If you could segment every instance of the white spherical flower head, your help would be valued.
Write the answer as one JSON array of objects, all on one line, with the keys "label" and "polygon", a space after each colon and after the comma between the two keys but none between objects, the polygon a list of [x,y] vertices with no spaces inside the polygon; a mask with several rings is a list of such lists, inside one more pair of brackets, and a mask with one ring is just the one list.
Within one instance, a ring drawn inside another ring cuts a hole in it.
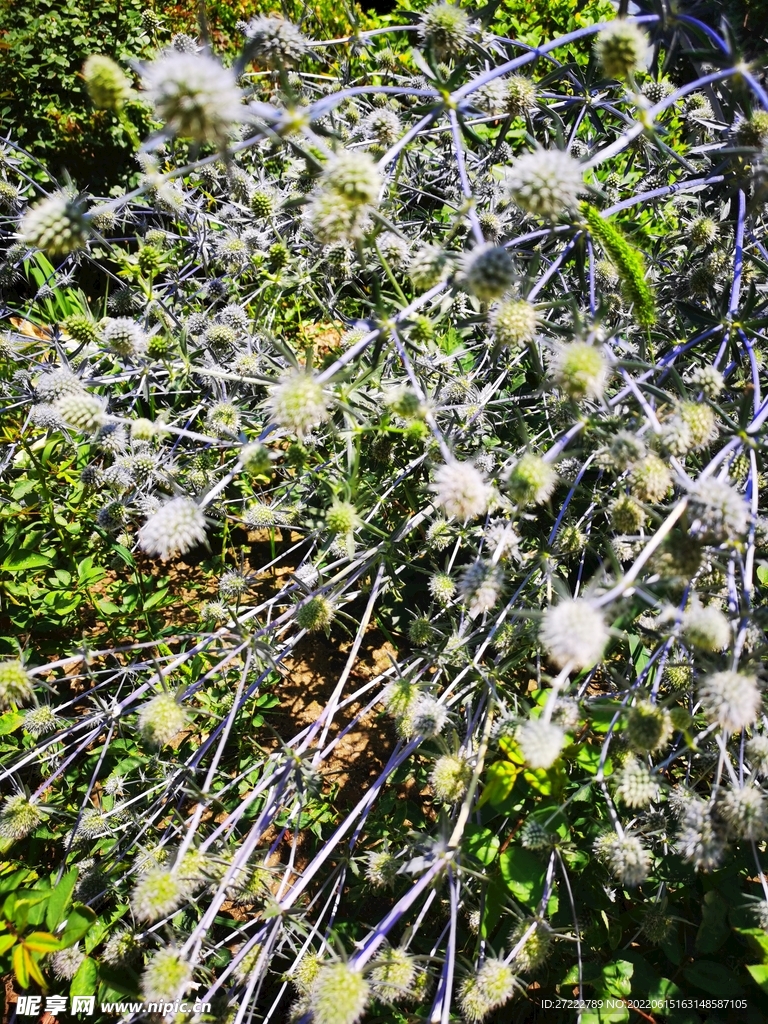
[{"label": "white spherical flower head", "polygon": [[559,726],[550,722],[546,722],[541,719],[531,719],[520,727],[516,734],[518,744],[527,764],[534,769],[549,769],[559,756],[565,742],[565,731]]},{"label": "white spherical flower head", "polygon": [[244,120],[245,110],[234,72],[224,67],[214,58],[204,53],[193,54],[167,51],[157,60],[144,67],[142,77],[148,98],[169,132],[197,143],[210,143],[224,148],[232,125]]},{"label": "white spherical flower head", "polygon": [[160,507],[145,523],[138,533],[139,546],[146,553],[155,557],[159,557],[164,561],[184,554],[206,541],[206,530],[205,521],[202,511],[192,499],[181,496],[172,499]]},{"label": "white spherical flower head", "polygon": [[504,247],[490,244],[485,244],[476,247],[464,257],[464,288],[482,301],[487,302],[500,298],[511,286],[514,280],[514,265],[511,257]]},{"label": "white spherical flower head", "polygon": [[370,986],[362,974],[343,962],[321,967],[310,989],[309,996],[309,1003],[314,1024],[355,1024],[362,1018],[370,998]]},{"label": "white spherical flower head", "polygon": [[24,243],[29,247],[42,250],[51,258],[58,258],[84,248],[89,236],[89,228],[82,203],[65,192],[55,192],[27,210],[20,225],[20,232]]},{"label": "white spherical flower head", "polygon": [[484,514],[488,506],[490,495],[490,487],[478,469],[468,462],[451,461],[440,467],[435,474],[435,481],[432,488],[436,496],[436,503],[443,508],[447,516],[466,522]]},{"label": "white spherical flower head", "polygon": [[267,407],[272,418],[278,425],[298,435],[302,436],[329,418],[326,395],[322,387],[311,374],[304,371],[296,371],[284,376],[281,381],[270,389],[267,401]]},{"label": "white spherical flower head", "polygon": [[157,866],[150,869],[138,879],[131,896],[131,906],[133,914],[139,921],[154,922],[172,913],[189,897],[189,888],[182,878],[163,866]]},{"label": "white spherical flower head", "polygon": [[557,385],[575,402],[586,399],[597,400],[602,397],[607,382],[609,369],[603,350],[586,342],[575,341],[570,343],[564,343],[557,346],[553,363],[554,374]]},{"label": "white spherical flower head", "polygon": [[647,61],[649,52],[649,39],[638,25],[620,18],[614,21],[600,32],[595,42],[595,52],[606,74],[611,78],[622,79],[635,72],[643,69]]},{"label": "white spherical flower head", "polygon": [[539,149],[519,156],[507,171],[506,186],[511,198],[521,210],[548,220],[554,220],[563,214],[574,211],[578,207],[579,196],[584,190],[582,167],[578,161],[564,151]]},{"label": "white spherical flower head", "polygon": [[729,621],[722,611],[714,605],[704,607],[697,601],[690,606],[685,612],[682,620],[681,629],[684,636],[692,645],[711,652],[722,651],[728,646],[732,639],[732,634]]},{"label": "white spherical flower head", "polygon": [[92,433],[107,422],[104,399],[82,392],[63,395],[54,405],[55,412],[68,427],[82,433]]},{"label": "white spherical flower head", "polygon": [[372,157],[367,152],[341,152],[333,157],[323,172],[320,183],[321,190],[325,189],[332,193],[340,200],[352,206],[377,206],[379,194],[383,184],[382,176]]},{"label": "white spherical flower head", "polygon": [[647,878],[651,869],[651,859],[648,851],[637,837],[626,834],[622,837],[615,837],[604,845],[601,852],[608,866],[618,881],[627,887],[632,888],[643,883]]},{"label": "white spherical flower head", "polygon": [[144,742],[152,746],[160,747],[166,745],[189,723],[184,709],[176,701],[172,695],[165,693],[160,693],[142,706],[138,716],[138,726],[139,732]]},{"label": "white spherical flower head", "polygon": [[704,711],[710,720],[717,723],[725,732],[734,733],[752,724],[759,714],[762,700],[756,677],[730,670],[726,670],[712,674],[705,678],[699,688],[698,695]]},{"label": "white spherical flower head", "polygon": [[592,666],[600,661],[609,639],[609,632],[601,612],[584,598],[565,600],[545,610],[540,627],[539,638],[549,657],[557,667],[579,670]]},{"label": "white spherical flower head", "polygon": [[247,23],[245,31],[247,41],[247,53],[261,63],[273,69],[293,65],[299,62],[308,49],[308,41],[293,22],[274,16],[257,16]]},{"label": "white spherical flower head", "polygon": [[148,963],[141,978],[141,995],[146,1002],[170,1002],[186,992],[192,982],[192,966],[183,959],[179,951],[170,946],[157,952]]}]

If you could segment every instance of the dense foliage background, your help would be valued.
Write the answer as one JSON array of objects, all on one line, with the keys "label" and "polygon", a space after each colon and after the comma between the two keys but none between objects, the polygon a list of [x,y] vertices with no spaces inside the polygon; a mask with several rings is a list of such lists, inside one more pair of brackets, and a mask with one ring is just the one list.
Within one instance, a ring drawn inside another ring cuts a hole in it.
[{"label": "dense foliage background", "polygon": [[0,571],[0,893],[0,966],[15,992],[211,1002],[176,1017],[188,1021],[573,1021],[761,1022],[768,1011],[768,734],[763,702],[768,551],[764,496],[767,100],[762,62],[717,17],[653,2],[618,22],[608,2],[492,5],[478,10],[436,3],[375,13],[327,7],[272,13],[212,5],[199,36],[192,8],[3,9],[9,75],[0,166],[3,436]]}]

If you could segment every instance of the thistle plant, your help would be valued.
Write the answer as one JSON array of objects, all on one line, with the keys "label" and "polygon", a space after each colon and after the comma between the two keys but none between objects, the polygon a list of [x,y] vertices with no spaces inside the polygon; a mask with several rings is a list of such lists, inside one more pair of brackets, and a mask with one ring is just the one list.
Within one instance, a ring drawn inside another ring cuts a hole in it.
[{"label": "thistle plant", "polygon": [[[4,415],[0,757],[3,887],[69,885],[83,945],[59,949],[49,971],[111,1001],[116,969],[137,999],[211,1001],[200,1021],[515,1020],[532,1019],[545,997],[647,997],[640,984],[702,1000],[742,992],[766,1016],[763,963],[766,880],[768,730],[763,701],[768,533],[765,493],[765,86],[714,25],[651,5],[620,21],[587,19],[565,37],[514,40],[490,11],[434,2],[408,21],[329,41],[270,13],[242,24],[242,53],[232,62],[191,37],[158,41],[136,74],[156,122],[140,155],[135,190],[89,197],[73,183],[19,170],[14,139],[0,162],[1,381]],[[115,113],[129,100],[130,82],[93,57],[85,74],[94,102]]]}]

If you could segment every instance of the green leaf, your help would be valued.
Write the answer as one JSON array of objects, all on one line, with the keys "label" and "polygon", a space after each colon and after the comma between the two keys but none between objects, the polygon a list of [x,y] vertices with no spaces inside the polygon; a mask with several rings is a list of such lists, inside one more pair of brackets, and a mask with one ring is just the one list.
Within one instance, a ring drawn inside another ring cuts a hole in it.
[{"label": "green leaf", "polygon": [[690,984],[710,994],[723,997],[744,995],[744,991],[735,974],[722,964],[715,961],[699,960],[683,970],[683,975]]},{"label": "green leaf", "polygon": [[78,905],[70,912],[67,918],[64,932],[62,936],[62,946],[66,948],[73,945],[83,937],[92,925],[96,918],[95,912],[86,906]]},{"label": "green leaf", "polygon": [[729,937],[730,931],[727,919],[729,905],[716,889],[705,893],[702,909],[702,922],[697,933],[695,946],[698,953],[712,953],[718,950]]},{"label": "green leaf", "polygon": [[8,735],[13,732],[21,726],[24,720],[24,715],[18,712],[11,711],[0,716],[0,736]]},{"label": "green leaf", "polygon": [[72,892],[77,881],[78,869],[75,867],[66,873],[54,888],[49,899],[46,914],[46,926],[52,931],[60,925],[64,918],[66,909],[69,904]]},{"label": "green leaf", "polygon": [[757,568],[756,573],[759,581],[764,585],[768,585],[768,565],[764,564],[760,564]]},{"label": "green leaf", "polygon": [[28,552],[20,551],[15,555],[0,564],[0,571],[13,573],[26,571],[28,569],[50,565],[52,560],[51,556],[42,554],[38,552]]},{"label": "green leaf", "polygon": [[489,829],[476,826],[468,826],[465,830],[463,847],[474,857],[487,867],[497,858],[500,844],[499,838]]},{"label": "green leaf", "polygon": [[95,994],[96,986],[98,978],[97,965],[95,961],[89,957],[86,957],[80,966],[71,983],[70,988],[70,997],[79,996],[89,996]]},{"label": "green leaf", "polygon": [[543,863],[534,853],[521,847],[511,846],[501,854],[500,861],[501,874],[508,889],[520,903],[531,909],[535,907],[541,895],[545,874],[545,867]]},{"label": "green leaf", "polygon": [[518,775],[520,768],[508,761],[500,761],[491,765],[486,772],[486,780],[484,790],[477,806],[482,806],[487,803],[496,804],[500,803],[510,795]]},{"label": "green leaf", "polygon": [[24,945],[31,951],[39,953],[47,953],[56,951],[61,948],[60,940],[54,935],[48,932],[33,932],[23,938]]}]

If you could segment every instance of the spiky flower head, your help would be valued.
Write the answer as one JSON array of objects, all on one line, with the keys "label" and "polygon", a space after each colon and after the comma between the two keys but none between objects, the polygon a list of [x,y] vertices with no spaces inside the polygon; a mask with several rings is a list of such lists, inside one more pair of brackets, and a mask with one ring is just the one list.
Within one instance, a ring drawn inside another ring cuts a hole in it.
[{"label": "spiky flower head", "polygon": [[637,700],[629,710],[626,735],[628,743],[633,750],[641,753],[652,752],[665,746],[671,737],[673,730],[672,720],[668,711],[646,700]]},{"label": "spiky flower head", "polygon": [[535,306],[524,299],[513,299],[501,303],[491,314],[490,323],[496,341],[514,352],[519,350],[535,339],[539,321],[539,317]]},{"label": "spiky flower head", "polygon": [[672,479],[669,469],[659,456],[649,453],[632,467],[630,474],[630,487],[633,495],[641,501],[656,503],[662,501],[672,488]]},{"label": "spiky flower head", "polygon": [[718,369],[710,365],[696,367],[691,373],[689,378],[692,385],[701,389],[706,397],[714,400],[719,396],[725,385],[724,377]]},{"label": "spiky flower head", "polygon": [[447,278],[450,271],[450,260],[445,250],[436,245],[428,245],[416,251],[412,256],[409,263],[408,272],[415,289],[419,291],[428,290]]},{"label": "spiky flower head", "polygon": [[732,639],[732,634],[729,621],[722,611],[714,605],[702,606],[698,600],[693,600],[685,612],[681,624],[681,630],[686,639],[694,646],[710,652],[722,651],[729,645]]},{"label": "spiky flower head", "polygon": [[447,804],[456,803],[464,797],[472,777],[472,766],[464,756],[457,754],[445,754],[436,761],[431,774],[430,779],[436,798],[440,801]]},{"label": "spiky flower head", "polygon": [[558,475],[555,469],[543,457],[527,452],[515,463],[508,475],[506,482],[507,490],[511,499],[519,504],[540,504],[548,500],[554,491],[558,481]]},{"label": "spiky flower head", "polygon": [[176,136],[190,139],[199,144],[209,143],[223,149],[232,126],[243,120],[245,110],[233,70],[224,67],[213,57],[205,53],[186,53],[170,50],[142,69],[143,83],[150,103],[154,106],[158,119],[165,123],[166,130]]},{"label": "spiky flower head", "polygon": [[535,109],[537,101],[537,91],[535,83],[528,77],[518,74],[512,74],[504,78],[505,94],[505,101],[504,112],[514,117],[520,117]]},{"label": "spiky flower head", "polygon": [[435,473],[435,480],[431,488],[435,494],[435,501],[445,512],[447,516],[466,522],[484,514],[487,509],[490,496],[490,488],[481,472],[472,463],[453,460],[439,467]]},{"label": "spiky flower head", "polygon": [[570,154],[561,150],[538,149],[516,158],[509,169],[505,181],[508,194],[521,210],[550,221],[577,209],[580,195],[584,190],[582,166]]},{"label": "spiky flower head", "polygon": [[343,151],[331,158],[322,173],[319,184],[320,190],[332,193],[336,198],[352,207],[369,206],[376,206],[383,183],[381,173],[370,155],[360,151]]},{"label": "spiky flower head", "polygon": [[473,26],[468,13],[457,4],[437,2],[430,5],[421,16],[419,31],[423,44],[432,48],[439,60],[456,56],[466,49],[473,31]]},{"label": "spiky flower head", "polygon": [[86,59],[82,72],[90,100],[97,109],[119,111],[131,97],[133,92],[130,81],[118,64],[106,55],[93,54]]},{"label": "spiky flower head", "polygon": [[369,215],[369,206],[347,203],[331,190],[320,190],[305,209],[308,225],[318,241],[327,246],[350,245],[364,236],[371,226]]},{"label": "spiky flower head", "polygon": [[296,621],[299,628],[311,633],[328,629],[335,618],[335,610],[330,600],[322,595],[312,597],[299,607],[296,612]]},{"label": "spiky flower head", "polygon": [[412,955],[402,948],[386,948],[373,962],[369,975],[372,996],[387,1005],[391,1005],[410,999],[417,972],[416,963]]},{"label": "spiky flower head", "polygon": [[470,975],[463,980],[459,993],[459,1002],[466,1024],[479,1024],[487,1018],[491,1012],[509,1001],[515,993],[516,979],[512,968],[502,960],[497,958],[487,958],[474,975]]},{"label": "spiky flower head", "polygon": [[326,421],[330,417],[327,405],[327,397],[320,383],[309,372],[299,370],[287,374],[276,384],[270,388],[267,405],[271,418],[281,427],[302,437],[314,427]]},{"label": "spiky flower head", "polygon": [[44,817],[39,807],[23,793],[19,793],[6,798],[0,808],[0,839],[9,840],[19,840],[30,834],[40,823]]},{"label": "spiky flower head", "polygon": [[521,843],[524,848],[534,850],[539,850],[544,849],[551,845],[553,837],[543,824],[533,817],[529,817],[525,822],[522,827],[519,834]]},{"label": "spiky flower head", "polygon": [[539,638],[548,656],[556,666],[577,671],[600,662],[609,639],[609,633],[602,614],[587,598],[561,600],[559,604],[550,607],[544,612],[539,631]]},{"label": "spiky flower head", "polygon": [[[530,972],[535,970],[545,962],[551,951],[552,931],[544,921],[536,920],[535,926],[526,939],[524,944],[515,955],[512,963],[518,971]],[[525,918],[518,923],[510,937],[510,943],[514,948],[534,923],[534,918]]]},{"label": "spiky flower head", "polygon": [[438,634],[434,628],[430,619],[425,616],[418,616],[411,621],[408,630],[408,637],[411,643],[415,646],[424,646],[432,642]]},{"label": "spiky flower head", "polygon": [[250,58],[269,68],[279,68],[298,64],[308,49],[308,41],[295,24],[276,15],[268,16],[259,15],[250,20],[245,27],[246,44],[246,52]]},{"label": "spiky flower head", "polygon": [[237,570],[231,570],[224,573],[219,580],[219,594],[224,598],[230,600],[241,598],[248,591],[250,584],[249,577],[243,573]]},{"label": "spiky flower head", "polygon": [[711,406],[704,403],[693,401],[681,402],[676,413],[691,432],[692,448],[701,448],[710,443],[718,434],[717,418]]},{"label": "spiky flower head", "polygon": [[736,138],[739,145],[752,148],[763,149],[768,145],[768,111],[756,110],[751,114],[749,118],[741,121],[736,129]]},{"label": "spiky flower head", "polygon": [[702,247],[707,245],[714,241],[718,234],[718,226],[715,221],[708,217],[701,216],[695,219],[690,226],[689,231],[689,236],[691,241],[695,247]]},{"label": "spiky flower head", "polygon": [[595,43],[595,52],[607,76],[616,79],[623,79],[643,68],[647,60],[649,46],[647,37],[640,27],[623,19],[617,19],[611,23],[598,34]]},{"label": "spiky flower head", "polygon": [[665,911],[664,907],[659,904],[654,904],[647,907],[643,913],[642,922],[642,931],[651,943],[658,944],[668,937],[674,926],[674,921]]},{"label": "spiky flower head", "polygon": [[746,752],[748,760],[755,772],[762,775],[768,775],[768,735],[760,734],[756,734],[746,743]]},{"label": "spiky flower head", "polygon": [[100,328],[101,340],[107,348],[125,358],[132,358],[144,352],[147,346],[147,337],[140,325],[128,317],[109,318],[102,321]]},{"label": "spiky flower head", "polygon": [[749,507],[743,496],[729,484],[711,477],[698,480],[689,487],[688,510],[689,527],[692,535],[705,543],[716,544],[736,540],[746,534],[750,518]]},{"label": "spiky flower head", "polygon": [[102,959],[110,966],[116,967],[129,964],[137,959],[141,949],[141,944],[135,933],[127,929],[122,929],[111,934],[105,943],[101,955]]},{"label": "spiky flower head", "polygon": [[505,247],[487,243],[476,247],[465,256],[463,267],[463,282],[465,289],[484,302],[489,302],[502,296],[511,286],[514,280],[514,264]]},{"label": "spiky flower head", "polygon": [[206,527],[203,512],[192,499],[182,496],[178,496],[168,501],[149,517],[138,533],[138,540],[140,548],[149,555],[160,558],[164,561],[185,554],[206,541]]},{"label": "spiky flower head", "polygon": [[25,716],[24,721],[24,728],[29,734],[35,738],[45,735],[55,730],[59,724],[59,720],[51,706],[47,704],[43,704],[28,711]]},{"label": "spiky flower head", "polygon": [[20,232],[23,242],[31,248],[40,250],[52,258],[59,258],[84,248],[89,236],[89,227],[82,202],[65,192],[55,192],[27,210],[20,225]]},{"label": "spiky flower head", "polygon": [[715,822],[711,813],[712,805],[696,797],[689,796],[679,809],[680,826],[675,846],[678,853],[698,870],[706,872],[716,870],[722,863],[727,850],[726,842],[721,829]]},{"label": "spiky flower head", "polygon": [[359,524],[359,518],[354,505],[350,502],[337,500],[333,502],[326,515],[326,527],[331,534],[347,534],[353,532]]},{"label": "spiky flower head", "polygon": [[619,534],[636,534],[646,522],[646,513],[636,500],[629,495],[623,494],[610,505],[610,513],[611,525]]},{"label": "spiky flower head", "polygon": [[321,966],[309,991],[309,1003],[314,1024],[356,1024],[363,1016],[371,995],[370,985],[360,972],[343,962]]},{"label": "spiky flower head", "polygon": [[63,322],[63,326],[69,335],[81,344],[85,344],[96,341],[98,336],[98,331],[96,323],[90,316],[78,313],[74,313],[66,317]]},{"label": "spiky flower head", "polygon": [[450,603],[456,591],[456,582],[446,573],[439,572],[432,575],[429,580],[428,587],[431,596],[440,604],[445,606]]},{"label": "spiky flower head", "polygon": [[0,710],[5,710],[12,706],[25,703],[33,697],[33,685],[32,678],[19,660],[11,660],[0,663]]},{"label": "spiky flower head", "polygon": [[587,342],[575,341],[568,343],[562,343],[557,346],[553,361],[554,377],[557,385],[575,402],[587,399],[597,400],[601,398],[605,389],[609,371],[608,364],[602,349]]},{"label": "spiky flower head", "polygon": [[141,994],[144,1001],[156,1003],[173,1001],[188,990],[191,984],[193,974],[192,967],[182,956],[179,950],[172,947],[166,947],[155,953],[146,966],[141,978]]},{"label": "spiky flower head", "polygon": [[426,695],[421,695],[412,702],[404,716],[398,724],[402,735],[407,738],[422,736],[426,738],[433,738],[440,735],[447,726],[449,719],[449,712],[445,705],[432,696]]},{"label": "spiky flower head", "polygon": [[760,711],[762,700],[756,676],[731,670],[724,670],[708,676],[700,683],[698,694],[704,712],[711,721],[716,722],[725,732],[734,733],[752,724],[756,719]]},{"label": "spiky flower head", "polygon": [[188,725],[188,718],[183,708],[177,702],[171,694],[165,693],[160,693],[142,706],[138,715],[138,729],[143,741],[151,746],[158,747],[165,746]]},{"label": "spiky flower head", "polygon": [[768,802],[762,791],[754,786],[731,787],[722,794],[716,805],[718,813],[725,823],[729,832],[736,838],[757,841],[765,839],[768,834]]},{"label": "spiky flower head", "polygon": [[77,973],[85,958],[85,953],[78,942],[72,946],[56,952],[51,958],[51,966],[54,976],[60,981],[71,981]]},{"label": "spiky flower head", "polygon": [[517,729],[516,737],[518,744],[527,764],[533,769],[548,769],[557,759],[565,743],[565,732],[560,726],[540,719],[529,719]]},{"label": "spiky flower head", "polygon": [[161,865],[151,868],[138,879],[131,895],[131,906],[134,916],[140,921],[151,923],[171,914],[188,898],[190,893],[188,884],[180,875]]},{"label": "spiky flower head", "polygon": [[83,433],[92,433],[105,424],[107,420],[104,401],[98,397],[82,392],[66,394],[55,402],[54,409],[58,415],[70,429]]},{"label": "spiky flower head", "polygon": [[659,798],[660,788],[657,782],[646,765],[634,757],[628,757],[617,774],[616,797],[630,808],[644,808]]},{"label": "spiky flower head", "polygon": [[365,875],[368,882],[377,888],[387,888],[393,884],[400,865],[396,857],[388,850],[376,850],[368,853]]},{"label": "spiky flower head", "polygon": [[629,888],[633,888],[643,883],[647,878],[651,869],[651,859],[648,851],[637,836],[626,834],[622,837],[616,836],[604,837],[596,843],[596,851],[620,883]]}]

